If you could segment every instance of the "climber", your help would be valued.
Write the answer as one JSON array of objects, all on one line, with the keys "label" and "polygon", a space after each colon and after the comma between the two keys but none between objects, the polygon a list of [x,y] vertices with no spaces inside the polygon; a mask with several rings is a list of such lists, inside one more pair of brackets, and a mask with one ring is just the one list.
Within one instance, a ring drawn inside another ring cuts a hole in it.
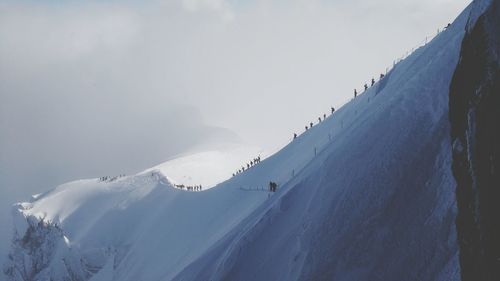
[{"label": "climber", "polygon": [[272,192],[276,192],[277,190],[277,184],[274,182],[270,181],[269,186],[269,191]]},{"label": "climber", "polygon": [[365,92],[368,88],[368,85],[366,83],[364,86]]},{"label": "climber", "polygon": [[372,78],[371,85],[372,87],[375,83],[375,79],[373,78]]},{"label": "climber", "polygon": [[357,91],[358,90],[354,89],[354,98],[358,97],[357,96]]},{"label": "climber", "polygon": [[380,75],[380,80],[382,80],[385,76],[382,72]]},{"label": "climber", "polygon": [[333,107],[331,107],[331,113],[332,115],[335,111],[335,108]]},{"label": "climber", "polygon": [[297,138],[297,134],[295,132],[294,135],[293,139],[296,139]]}]

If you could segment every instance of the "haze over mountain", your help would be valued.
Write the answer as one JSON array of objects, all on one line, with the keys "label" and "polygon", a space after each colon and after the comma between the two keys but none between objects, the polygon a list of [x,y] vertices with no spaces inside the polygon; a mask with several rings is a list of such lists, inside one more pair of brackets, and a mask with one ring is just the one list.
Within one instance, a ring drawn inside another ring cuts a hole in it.
[{"label": "haze over mountain", "polygon": [[[0,34],[9,40],[0,43],[3,83],[0,126],[6,134],[1,139],[0,176],[4,201],[34,190],[46,190],[46,183],[53,182],[54,187],[12,207],[13,228],[2,228],[5,246],[3,268],[6,280],[463,280],[498,280],[500,276],[500,226],[497,222],[500,179],[496,168],[500,163],[498,119],[500,68],[500,0],[476,0],[449,25],[424,41],[387,68],[382,76],[353,98],[345,82],[331,88],[338,94],[329,96],[325,82],[366,72],[391,51],[366,60],[367,67],[346,66],[341,75],[322,66],[284,87],[285,76],[295,77],[310,65],[328,65],[328,38],[310,58],[303,53],[316,37],[309,27],[318,27],[318,35],[329,29],[321,26],[329,12],[318,14],[319,6],[298,2],[283,13],[275,2],[244,6],[218,1],[161,2],[158,7],[183,8],[182,16],[171,14],[169,24],[188,22],[183,18],[198,15],[212,23],[201,31],[190,25],[195,34],[215,35],[217,44],[202,48],[174,49],[178,57],[152,58],[163,44],[152,47],[151,53],[144,54],[143,43],[129,41],[140,33],[146,43],[159,30],[148,25],[155,21],[153,16],[145,26],[116,25],[150,12],[129,10],[105,24],[126,32],[95,33],[98,45],[86,40],[56,46],[42,40],[38,50],[54,54],[46,59],[11,47],[27,39],[0,27]],[[248,28],[257,14],[265,25],[257,25],[260,41],[244,52],[231,50],[254,41],[235,35]],[[280,40],[266,36],[284,31],[287,17],[296,18],[296,11],[304,11],[293,30],[303,31],[305,45],[285,33]],[[209,39],[172,34],[164,43],[175,38],[197,47]],[[222,34],[236,36],[223,60],[219,56]],[[20,14],[48,14],[42,4],[34,13],[26,3],[16,6]],[[30,18],[29,28],[55,26],[41,17]],[[364,38],[352,51],[373,47],[374,38]],[[162,63],[179,71],[159,76]],[[133,42],[122,52],[109,52],[124,42]],[[72,12],[64,4],[59,12],[62,19]],[[269,20],[266,11],[278,12],[279,21]],[[381,7],[364,7],[355,12],[380,11]],[[123,61],[132,50],[140,50],[139,55]],[[338,2],[334,7],[349,10],[348,3]],[[295,54],[298,70],[286,58]],[[147,66],[145,71],[130,71],[131,66]],[[97,69],[96,57],[107,61]],[[32,83],[18,83],[24,74]],[[269,33],[261,28],[275,22]],[[13,24],[15,16],[0,21]],[[176,88],[171,97],[161,93]],[[307,92],[305,102],[297,92]],[[103,7],[92,3],[92,12]],[[194,93],[202,89],[206,92],[201,97]],[[54,182],[74,180],[58,186]],[[100,56],[90,55],[96,47]],[[53,72],[42,73],[49,65]],[[265,61],[269,68],[258,67]],[[307,16],[320,15],[314,21]]]},{"label": "haze over mountain", "polygon": [[[212,188],[195,192],[185,188],[218,173],[218,167],[213,160],[236,161],[222,155],[237,155],[234,151],[225,154],[229,146],[178,158],[134,175],[73,181],[33,197],[31,201],[14,206],[14,232],[10,254],[3,270],[10,280],[340,280],[497,280],[500,256],[498,217],[499,177],[495,168],[500,160],[498,147],[499,131],[495,124],[499,102],[500,47],[498,38],[500,0],[476,0],[449,26],[433,39],[396,64],[371,87],[319,122],[270,157],[252,163],[236,175]],[[268,191],[269,181],[277,183],[277,192]],[[232,15],[225,13],[225,19],[230,20]]]}]

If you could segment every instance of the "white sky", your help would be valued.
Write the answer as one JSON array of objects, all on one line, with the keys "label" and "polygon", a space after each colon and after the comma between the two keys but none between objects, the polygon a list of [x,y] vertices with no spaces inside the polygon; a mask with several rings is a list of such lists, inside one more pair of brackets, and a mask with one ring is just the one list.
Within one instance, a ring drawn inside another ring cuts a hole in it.
[{"label": "white sky", "polygon": [[[145,3],[132,1],[126,2],[110,1],[85,3],[75,1],[61,2],[6,2],[1,6],[0,43],[0,58],[2,62],[2,76],[10,81],[1,91],[26,98],[35,95],[45,100],[55,101],[62,98],[69,103],[87,101],[89,108],[95,108],[97,103],[124,103],[127,108],[133,103],[138,115],[148,115],[151,106],[160,111],[187,106],[200,113],[203,123],[232,130],[246,141],[273,152],[289,139],[292,132],[302,130],[304,124],[329,110],[330,105],[339,106],[350,97],[354,87],[358,88],[391,65],[394,60],[454,19],[469,1],[454,0],[426,1],[403,0],[393,1],[346,0],[331,1],[309,0],[228,1],[222,0],[166,0]],[[36,110],[51,111],[50,105]]]},{"label": "white sky", "polygon": [[391,65],[393,61],[453,20],[469,4],[469,0],[323,0],[203,0],[113,1],[0,1],[0,225],[4,226],[10,204],[55,185],[72,179],[135,172],[148,168],[205,141],[216,142],[238,139],[271,152],[288,142],[294,132],[300,133],[306,124],[329,110],[331,105],[338,107],[351,97],[354,88],[358,88]]}]

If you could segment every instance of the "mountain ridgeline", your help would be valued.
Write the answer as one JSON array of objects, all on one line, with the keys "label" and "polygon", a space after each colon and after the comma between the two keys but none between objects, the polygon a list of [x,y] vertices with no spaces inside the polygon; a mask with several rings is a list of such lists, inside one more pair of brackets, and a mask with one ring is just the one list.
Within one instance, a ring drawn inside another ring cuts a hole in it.
[{"label": "mountain ridgeline", "polygon": [[[111,281],[284,280],[396,281],[405,280],[446,281],[500,281],[500,126],[500,0],[476,0],[445,30],[396,65],[384,78],[299,136],[277,153],[210,189],[190,193],[177,187],[175,180],[158,167],[112,180],[86,179],[62,185],[13,207],[14,227],[11,250],[3,270],[9,281]],[[174,170],[190,161],[198,167],[202,158],[163,163]],[[276,183],[274,193],[266,189],[270,182]]]}]

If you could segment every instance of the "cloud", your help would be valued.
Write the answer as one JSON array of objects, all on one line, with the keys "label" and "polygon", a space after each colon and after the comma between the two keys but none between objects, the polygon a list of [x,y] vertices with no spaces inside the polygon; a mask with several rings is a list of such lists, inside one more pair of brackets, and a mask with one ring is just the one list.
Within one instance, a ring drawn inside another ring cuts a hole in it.
[{"label": "cloud", "polygon": [[223,0],[182,0],[183,6],[190,11],[196,11],[200,9],[203,9],[207,8],[212,10],[216,10],[218,11],[228,9],[228,5],[227,1]]},{"label": "cloud", "polygon": [[210,12],[214,12],[220,14],[221,18],[226,21],[230,21],[230,20],[234,19],[234,14],[232,9],[229,3],[225,0],[182,0],[182,5],[186,10],[194,13],[202,11],[203,12],[209,11]]}]

